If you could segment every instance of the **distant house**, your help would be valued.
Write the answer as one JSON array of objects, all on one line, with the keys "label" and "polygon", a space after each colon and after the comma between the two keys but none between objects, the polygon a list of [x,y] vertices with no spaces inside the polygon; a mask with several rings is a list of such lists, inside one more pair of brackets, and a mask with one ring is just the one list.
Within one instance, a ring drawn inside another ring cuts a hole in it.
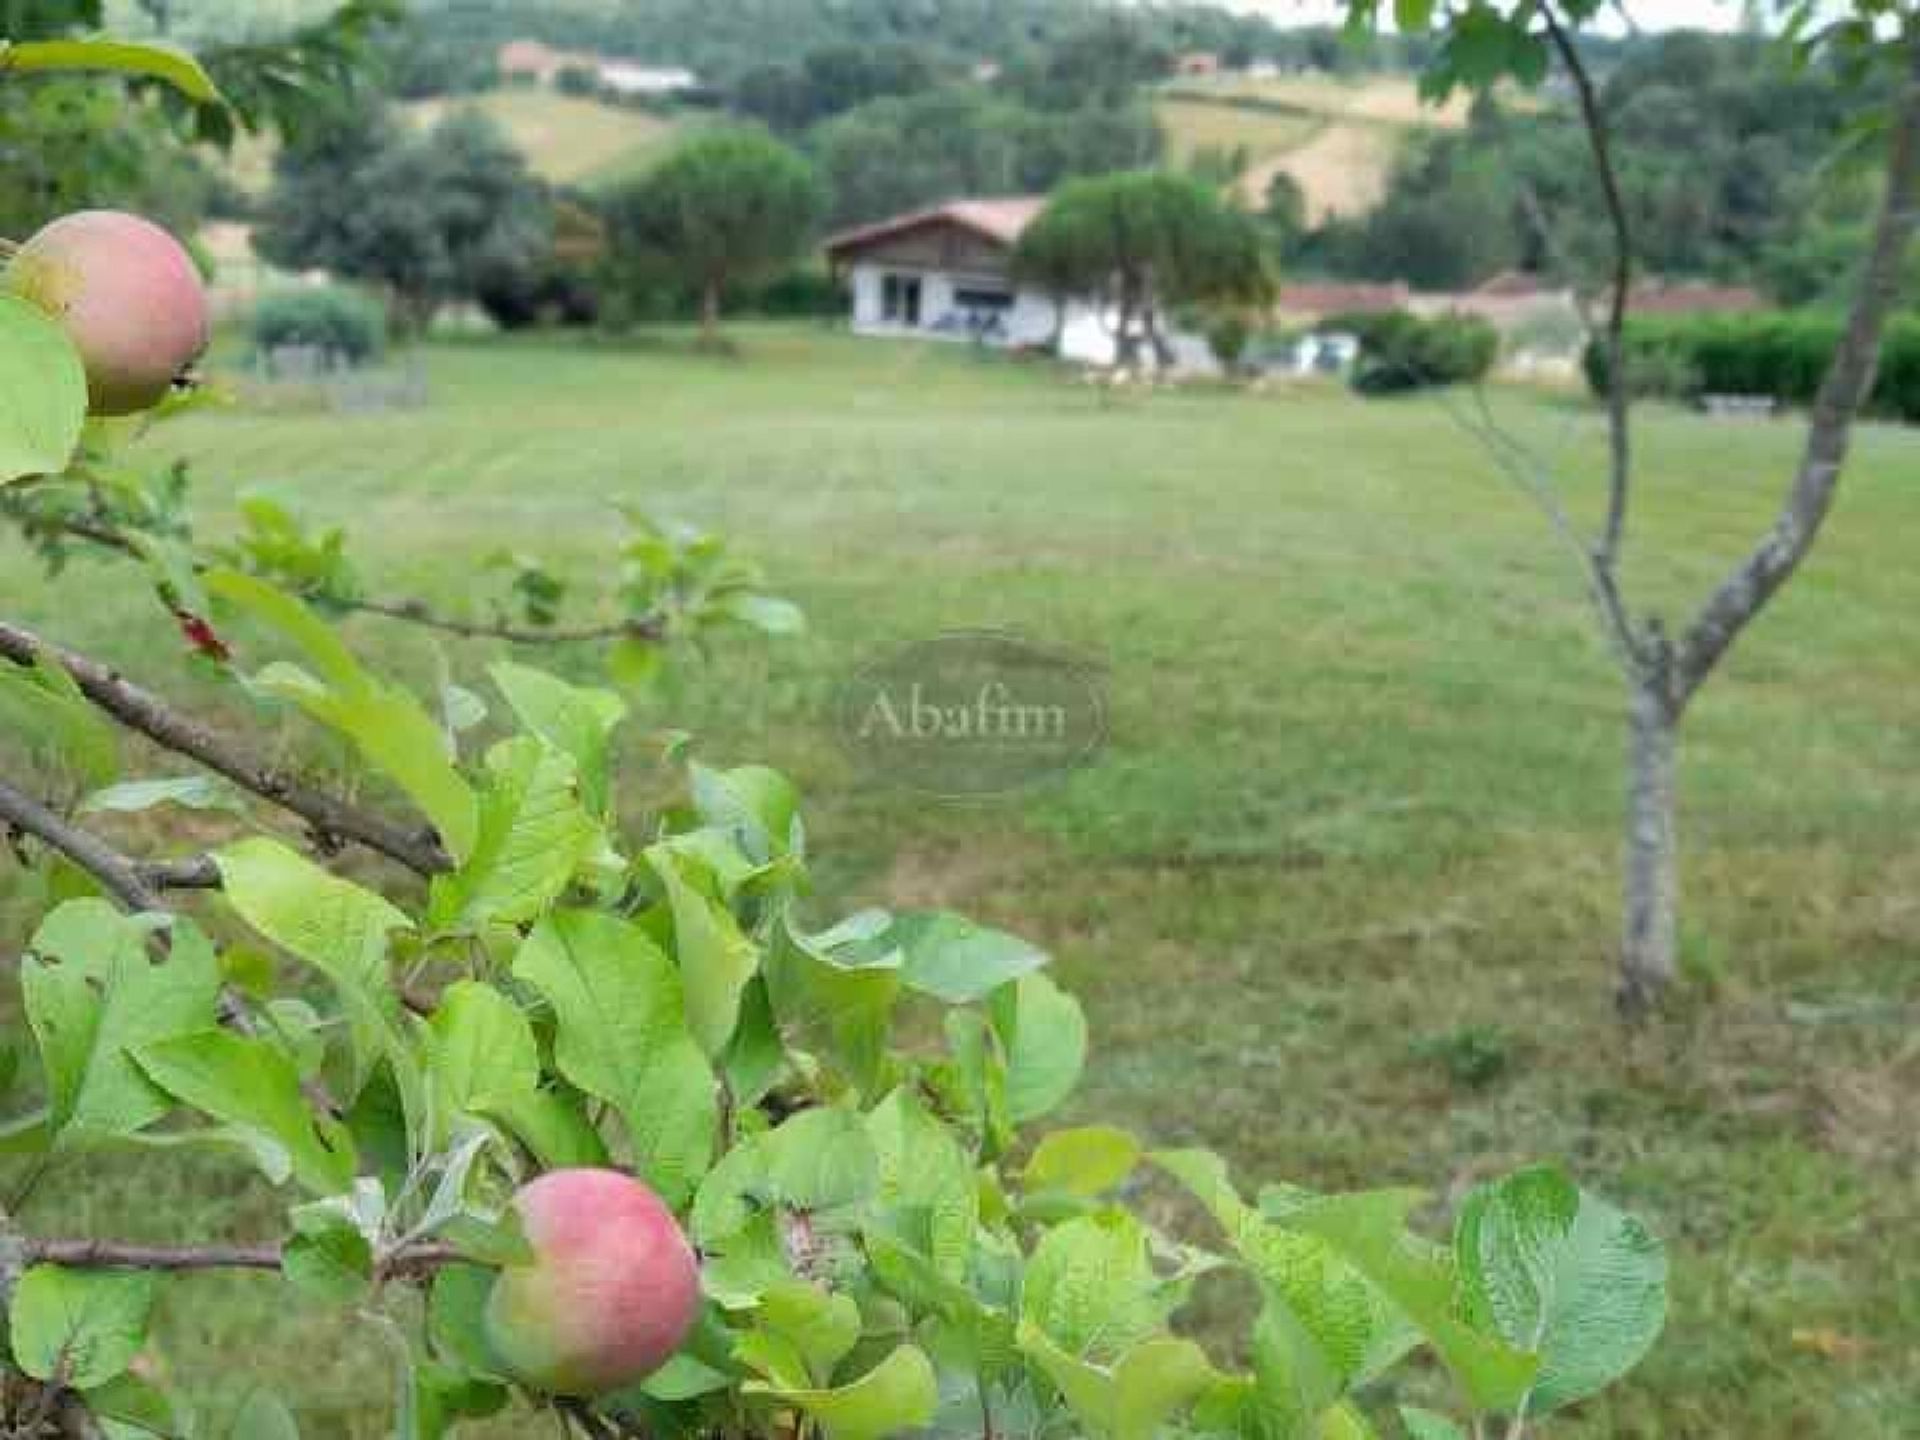
[{"label": "distant house", "polygon": [[1219,53],[1208,51],[1185,52],[1176,58],[1174,64],[1175,73],[1182,78],[1206,78],[1218,75],[1223,67]]},{"label": "distant house", "polygon": [[649,67],[622,61],[608,60],[600,63],[596,72],[602,88],[619,95],[633,97],[669,97],[690,92],[699,88],[700,82],[694,71],[678,67]]},{"label": "distant house", "polygon": [[576,62],[578,58],[537,41],[521,39],[504,43],[497,52],[496,67],[501,78],[509,82],[529,82],[542,85],[552,84],[559,71]]},{"label": "distant house", "polygon": [[626,97],[668,97],[698,90],[701,81],[693,71],[679,67],[656,67],[588,52],[563,51],[534,40],[519,39],[502,44],[496,56],[496,68],[503,82],[554,86],[563,71],[579,71],[591,76],[603,90]]},{"label": "distant house", "polygon": [[963,340],[1005,347],[1046,346],[1059,328],[1061,356],[1100,365],[1112,364],[1117,346],[1096,308],[1083,300],[1067,299],[1062,314],[1046,291],[1016,283],[1011,274],[1011,255],[1021,234],[1046,206],[1044,196],[952,200],[842,232],[827,239],[824,251],[834,271],[847,279],[852,296],[852,328],[857,334]]}]

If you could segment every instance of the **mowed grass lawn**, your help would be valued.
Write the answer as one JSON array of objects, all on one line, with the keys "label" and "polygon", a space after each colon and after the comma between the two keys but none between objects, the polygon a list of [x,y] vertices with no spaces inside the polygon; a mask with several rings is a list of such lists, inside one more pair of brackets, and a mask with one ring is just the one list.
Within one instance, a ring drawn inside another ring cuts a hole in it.
[{"label": "mowed grass lawn", "polygon": [[[654,781],[648,732],[686,726],[714,761],[766,760],[803,783],[825,919],[856,903],[952,906],[1041,940],[1090,1007],[1096,1056],[1073,1116],[1112,1118],[1164,1144],[1218,1146],[1247,1178],[1331,1187],[1421,1183],[1447,1199],[1503,1166],[1549,1157],[1648,1217],[1673,1246],[1673,1315],[1662,1347],[1633,1381],[1551,1432],[1582,1437],[1890,1437],[1920,1434],[1920,1130],[1913,1117],[1920,993],[1919,434],[1869,426],[1819,554],[1698,703],[1685,753],[1687,989],[1662,1027],[1630,1041],[1609,1005],[1622,741],[1620,695],[1565,556],[1439,399],[1365,403],[1328,389],[1259,396],[1208,390],[1110,402],[1043,365],[772,327],[742,332],[738,357],[697,356],[673,344],[496,343],[432,349],[433,406],[416,414],[196,416],[148,442],[193,460],[204,518],[217,532],[247,486],[349,527],[373,589],[467,606],[488,588],[475,561],[499,547],[536,552],[598,591],[612,586],[616,501],[719,528],[756,556],[812,619],[803,640],[730,642],[629,728],[634,818]],[[838,676],[893,646],[957,627],[1005,627],[1105,662],[1114,724],[1108,752],[1070,779],[998,802],[949,805],[873,788],[839,749],[826,718]],[[271,1385],[323,1436],[381,1434],[389,1362],[364,1326],[293,1302],[270,1277],[212,1277],[173,1285],[154,1363],[203,1399]],[[1631,587],[1673,601],[1700,593],[1767,517],[1795,449],[1796,423],[1718,423],[1660,410],[1642,421]],[[279,1203],[236,1168],[105,1160],[40,1190],[22,1218],[39,1232],[254,1238],[271,1232]],[[4,552],[4,611],[205,705],[213,694],[170,657],[163,624],[121,571],[78,566],[49,586],[17,546]],[[1496,394],[1500,416],[1565,470],[1576,510],[1593,510],[1601,427],[1584,402]],[[363,619],[347,627],[361,651],[425,682],[436,662],[420,632]],[[492,647],[455,642],[449,663],[475,686]],[[556,650],[540,659],[588,678],[592,656]],[[1211,1327],[1245,1297],[1211,1294],[1198,1319]]]}]

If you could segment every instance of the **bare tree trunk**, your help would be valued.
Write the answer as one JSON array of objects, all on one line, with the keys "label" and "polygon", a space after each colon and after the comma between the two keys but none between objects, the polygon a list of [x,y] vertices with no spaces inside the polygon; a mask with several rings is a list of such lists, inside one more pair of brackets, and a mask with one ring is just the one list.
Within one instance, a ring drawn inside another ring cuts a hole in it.
[{"label": "bare tree trunk", "polygon": [[1677,973],[1678,895],[1677,754],[1680,717],[1672,696],[1671,650],[1663,635],[1653,636],[1629,683],[1629,743],[1622,942],[1618,1002],[1623,1015],[1635,1019],[1651,1008]]},{"label": "bare tree trunk", "polygon": [[703,284],[701,306],[701,337],[703,346],[712,347],[717,341],[720,316],[721,284],[717,277],[709,277]]}]

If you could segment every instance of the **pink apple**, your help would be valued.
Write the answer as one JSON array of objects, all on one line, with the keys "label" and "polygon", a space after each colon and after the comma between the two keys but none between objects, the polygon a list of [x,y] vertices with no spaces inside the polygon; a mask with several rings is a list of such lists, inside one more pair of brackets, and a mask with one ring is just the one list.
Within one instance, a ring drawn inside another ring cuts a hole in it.
[{"label": "pink apple", "polygon": [[520,1189],[513,1200],[534,1260],[502,1269],[489,1299],[485,1317],[487,1334],[505,1371],[530,1388],[553,1395],[588,1397],[618,1389],[653,1373],[676,1352],[693,1324],[701,1300],[697,1259],[669,1210],[648,1187],[623,1173],[600,1169],[565,1169],[549,1172]]},{"label": "pink apple", "polygon": [[205,349],[210,338],[208,303],[199,273],[184,248],[168,231],[133,214],[82,210],[49,223],[21,246],[0,278],[5,288],[40,306],[62,326],[81,357],[88,380],[90,410],[97,415],[122,415],[150,408],[165,396],[172,383]]}]

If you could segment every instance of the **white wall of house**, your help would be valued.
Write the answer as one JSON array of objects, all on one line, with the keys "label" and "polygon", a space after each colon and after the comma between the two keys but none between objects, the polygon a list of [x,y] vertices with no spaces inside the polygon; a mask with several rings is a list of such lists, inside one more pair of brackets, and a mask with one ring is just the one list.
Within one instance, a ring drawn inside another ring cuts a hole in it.
[{"label": "white wall of house", "polygon": [[[1007,347],[1047,344],[1055,333],[1056,313],[1052,297],[1034,288],[1009,286],[1005,278],[859,261],[849,267],[848,276],[852,299],[852,328],[858,334],[968,341],[980,340]],[[1070,299],[1061,343],[1061,357],[1097,365],[1113,364],[1116,348],[1113,338],[1091,305]],[[982,335],[967,323],[968,314],[980,314],[960,304],[958,297],[969,290],[1012,295],[1012,305],[998,311],[999,324]],[[911,324],[902,315],[888,316],[886,302],[889,276],[900,282],[917,279],[920,287],[918,324]]]}]

